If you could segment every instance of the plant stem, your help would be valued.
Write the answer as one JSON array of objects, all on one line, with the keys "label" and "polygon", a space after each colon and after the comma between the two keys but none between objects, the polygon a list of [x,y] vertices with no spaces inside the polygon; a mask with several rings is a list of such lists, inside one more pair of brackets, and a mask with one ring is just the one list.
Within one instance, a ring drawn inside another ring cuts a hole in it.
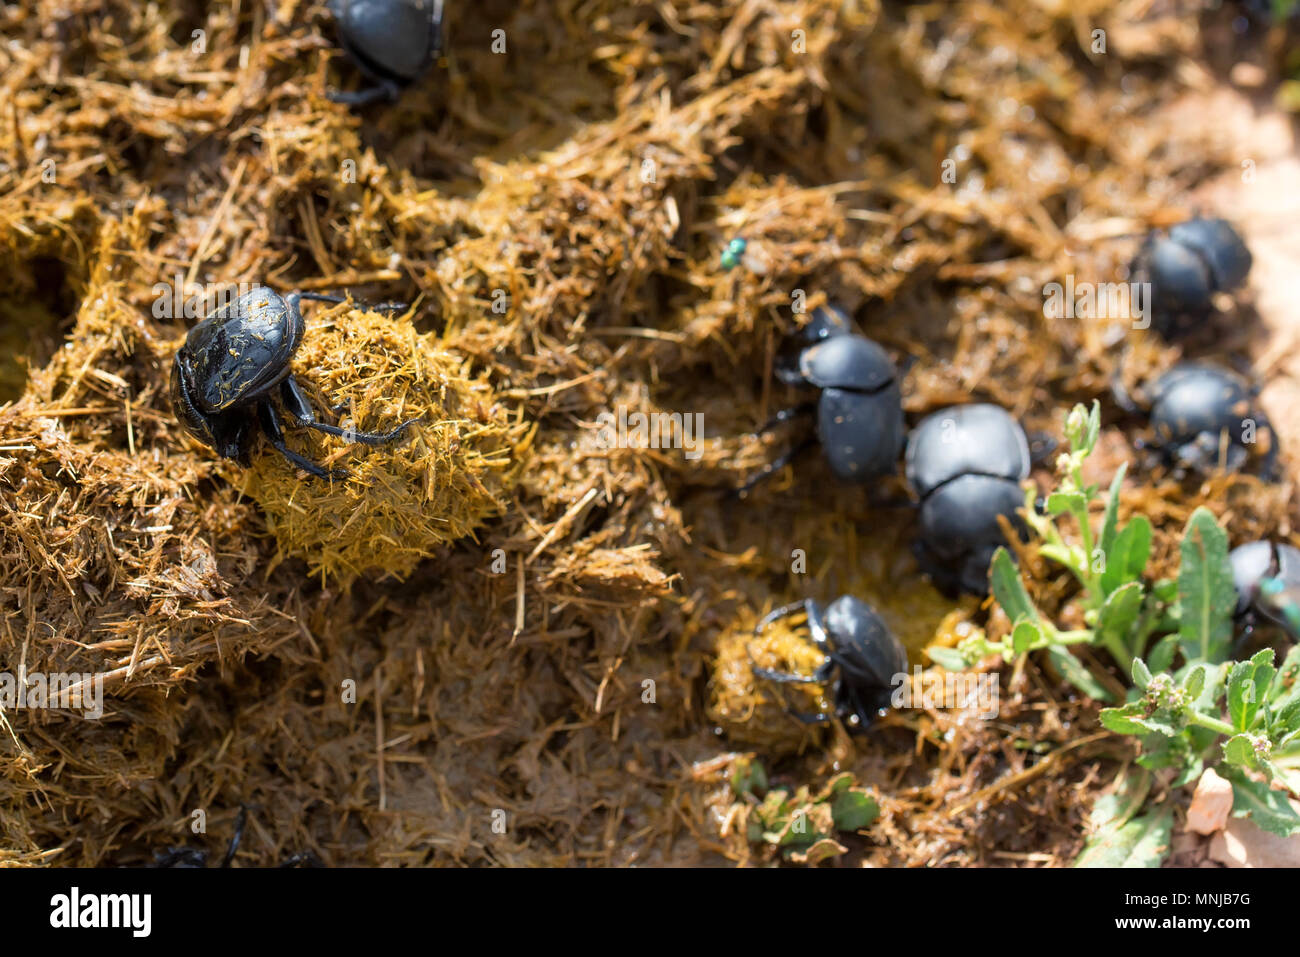
[{"label": "plant stem", "polygon": [[1191,710],[1189,719],[1189,723],[1229,736],[1235,735],[1237,731],[1233,726],[1222,720]]}]

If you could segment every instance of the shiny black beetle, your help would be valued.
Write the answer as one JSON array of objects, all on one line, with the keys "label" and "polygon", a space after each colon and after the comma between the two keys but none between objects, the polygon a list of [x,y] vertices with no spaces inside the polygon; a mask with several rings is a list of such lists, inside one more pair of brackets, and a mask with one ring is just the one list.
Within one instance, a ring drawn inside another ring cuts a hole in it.
[{"label": "shiny black beetle", "polygon": [[1152,323],[1160,334],[1171,339],[1186,335],[1213,310],[1212,297],[1216,292],[1228,292],[1242,285],[1252,266],[1252,256],[1241,238],[1228,222],[1221,219],[1196,218],[1171,227],[1166,235],[1156,230],[1148,235],[1134,263],[1133,271],[1136,278],[1151,283]]},{"label": "shiny black beetle", "polygon": [[[908,663],[905,649],[874,610],[858,598],[846,595],[834,600],[824,610],[818,601],[807,599],[773,610],[760,621],[755,629],[755,637],[776,620],[804,608],[812,642],[827,658],[810,676],[753,667],[755,677],[778,683],[830,683],[836,716],[842,718],[851,731],[863,731],[890,702],[899,675],[906,675]],[[826,713],[792,712],[792,716],[806,723],[827,723],[833,716]]]},{"label": "shiny black beetle", "polygon": [[[1254,405],[1255,392],[1243,378],[1228,370],[1207,363],[1187,362],[1178,364],[1160,376],[1145,398],[1157,451],[1169,466],[1203,472],[1211,470],[1221,462],[1232,472],[1246,464],[1261,432],[1268,432],[1268,449],[1262,461],[1261,474],[1271,477],[1275,472],[1279,446],[1276,435],[1266,415]],[[1113,389],[1116,400],[1127,412],[1142,412],[1141,407],[1117,381]]]},{"label": "shiny black beetle", "polygon": [[[297,291],[284,297],[267,288],[256,288],[219,309],[191,329],[174,359],[171,381],[171,399],[178,418],[188,431],[223,457],[246,464],[254,433],[254,416],[271,445],[296,466],[316,477],[344,477],[346,472],[328,470],[288,449],[273,398],[277,395],[290,415],[301,425],[355,442],[377,445],[397,440],[414,419],[386,433],[358,432],[318,422],[309,402],[291,373],[290,361],[301,341],[305,326],[299,304],[304,299],[334,303],[346,302],[342,297]],[[391,310],[405,308],[396,303],[371,308]]]},{"label": "shiny black beetle", "polygon": [[1300,640],[1300,550],[1288,544],[1265,541],[1253,541],[1234,548],[1229,556],[1238,598],[1234,617],[1245,626],[1241,641],[1246,642],[1262,617],[1284,627],[1293,640]]},{"label": "shiny black beetle", "polygon": [[380,99],[395,100],[402,89],[419,79],[436,55],[440,46],[443,0],[330,0],[329,6],[335,17],[341,45],[373,85],[354,92],[333,91],[327,95],[332,101],[354,106],[364,105]]},{"label": "shiny black beetle", "polygon": [[[846,315],[836,307],[818,307],[803,331],[797,352],[782,359],[775,370],[778,379],[787,385],[808,386],[822,390],[817,401],[781,411],[759,431],[767,431],[779,422],[804,414],[816,413],[816,434],[834,476],[844,481],[862,483],[894,471],[906,435],[897,370],[887,353],[875,342],[854,333]],[[782,467],[812,443],[811,436],[749,478],[738,491],[745,492]]]},{"label": "shiny black beetle", "polygon": [[1028,438],[1019,423],[1003,409],[992,404],[972,404],[941,409],[922,420],[909,436],[905,460],[905,475],[920,500],[920,533],[912,546],[920,566],[946,595],[954,596],[961,591],[986,594],[988,567],[997,547],[1006,543],[997,518],[1004,515],[1016,526],[1022,524],[1016,513],[1026,500],[1021,485],[1028,476],[1032,462]]}]

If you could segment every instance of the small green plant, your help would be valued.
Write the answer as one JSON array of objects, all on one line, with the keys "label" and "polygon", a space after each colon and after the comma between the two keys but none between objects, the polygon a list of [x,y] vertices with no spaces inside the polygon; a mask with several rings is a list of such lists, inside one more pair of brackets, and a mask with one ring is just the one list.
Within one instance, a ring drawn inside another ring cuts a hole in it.
[{"label": "small green plant", "polygon": [[[1234,816],[1250,816],[1261,827],[1284,836],[1300,833],[1300,819],[1286,798],[1295,791],[1300,759],[1300,648],[1293,648],[1279,670],[1269,649],[1246,661],[1230,661],[1236,600],[1226,534],[1208,508],[1196,508],[1183,533],[1177,579],[1147,580],[1145,573],[1152,542],[1152,524],[1141,514],[1119,525],[1119,496],[1126,465],[1115,474],[1095,525],[1093,505],[1102,505],[1099,486],[1085,483],[1081,467],[1095,447],[1100,431],[1100,408],[1095,402],[1091,411],[1077,405],[1068,415],[1064,431],[1068,449],[1058,460],[1059,483],[1039,512],[1032,486],[1026,492],[1025,519],[1042,556],[1065,567],[1079,583],[1084,629],[1060,630],[1033,603],[1009,552],[999,548],[989,569],[992,594],[1013,625],[1009,636],[997,642],[978,635],[951,649],[933,649],[930,655],[942,666],[957,670],[995,653],[1009,660],[1041,649],[1064,678],[1095,699],[1119,706],[1102,710],[1101,723],[1111,731],[1139,737],[1141,775],[1160,768],[1176,768],[1175,786],[1194,782],[1210,764],[1234,785]],[[1162,811],[1139,815],[1146,789],[1139,798],[1113,810],[1099,805],[1098,830],[1078,864],[1114,863],[1118,853],[1132,866],[1159,863],[1151,848],[1166,846],[1170,821]],[[1127,689],[1110,675],[1091,672],[1069,648],[1082,643],[1104,649],[1134,684]]]},{"label": "small green plant", "polygon": [[843,773],[834,777],[815,796],[803,784],[792,793],[786,789],[770,787],[761,762],[745,758],[737,760],[731,776],[732,793],[741,801],[749,804],[746,835],[750,843],[766,845],[780,852],[790,862],[814,864],[844,853],[848,850],[833,837],[836,832],[855,832],[870,825],[880,814],[879,804],[870,792],[854,785],[852,774]]}]

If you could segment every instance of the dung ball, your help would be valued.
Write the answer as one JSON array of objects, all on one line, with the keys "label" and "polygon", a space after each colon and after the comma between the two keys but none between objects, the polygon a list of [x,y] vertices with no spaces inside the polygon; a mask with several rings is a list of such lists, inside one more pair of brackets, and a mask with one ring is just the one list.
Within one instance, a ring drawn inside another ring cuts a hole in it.
[{"label": "dung ball", "polygon": [[261,506],[282,557],[302,557],[315,577],[347,587],[361,575],[406,576],[439,545],[469,536],[486,520],[500,512],[519,473],[532,433],[521,413],[509,410],[482,377],[471,377],[466,360],[447,350],[436,336],[418,333],[404,320],[341,306],[309,322],[292,364],[293,373],[324,421],[333,421],[332,409],[339,411],[337,424],[348,430],[384,433],[411,419],[419,419],[394,443],[369,446],[294,425],[285,415],[287,445],[296,452],[331,469],[346,469],[346,478],[308,479],[264,442],[255,447],[251,467],[242,473],[241,489]]}]

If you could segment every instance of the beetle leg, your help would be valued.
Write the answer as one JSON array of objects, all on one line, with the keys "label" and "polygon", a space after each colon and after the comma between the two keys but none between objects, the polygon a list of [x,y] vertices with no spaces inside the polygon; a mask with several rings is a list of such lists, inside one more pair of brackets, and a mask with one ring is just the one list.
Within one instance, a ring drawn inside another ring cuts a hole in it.
[{"label": "beetle leg", "polygon": [[774,609],[764,616],[755,627],[755,635],[757,636],[760,632],[774,621],[780,618],[791,614],[805,607],[807,599],[801,599],[797,601]]},{"label": "beetle leg", "polygon": [[[755,626],[755,636],[777,619],[790,614],[802,608],[807,608],[812,639],[816,647],[828,655],[825,661],[810,675],[802,675],[786,672],[780,672],[752,665],[754,658],[748,646],[746,650],[751,662],[753,674],[760,678],[779,683],[824,684],[831,676],[835,663],[829,656],[829,648],[824,627],[821,622],[820,606],[814,601],[803,599],[771,611]],[[814,614],[817,618],[814,626]]]},{"label": "beetle leg", "polygon": [[814,443],[814,438],[809,436],[782,455],[748,477],[745,482],[733,493],[738,496],[744,496],[753,488],[775,472],[783,468]]},{"label": "beetle leg", "polygon": [[798,417],[814,414],[818,405],[814,402],[806,402],[798,405],[780,410],[773,415],[770,419],[756,430],[754,435],[761,435],[773,430],[777,425]]},{"label": "beetle leg", "polygon": [[[294,291],[284,298],[286,302],[295,312],[301,311],[298,304],[302,301],[316,301],[334,304],[340,304],[349,301],[348,297],[307,291]],[[387,302],[374,304],[359,302],[355,304],[371,311],[392,312],[401,312],[409,308],[409,303],[393,302]]]},{"label": "beetle leg", "polygon": [[372,433],[353,430],[318,422],[309,402],[294,378],[290,375],[281,383],[281,396],[290,415],[302,425],[330,435],[341,437],[351,442],[357,442],[374,446],[388,443],[397,440],[411,424],[420,421],[419,417],[408,420],[387,433]]},{"label": "beetle leg", "polygon": [[345,478],[348,473],[344,470],[330,470],[301,456],[287,447],[278,415],[269,401],[261,401],[258,406],[258,418],[264,433],[274,448],[293,464],[312,475],[322,478]]},{"label": "beetle leg", "polygon": [[320,860],[311,851],[295,853],[276,866],[281,869],[303,867],[307,867],[316,868],[324,866]]},{"label": "beetle leg", "polygon": [[241,804],[235,823],[234,831],[228,848],[219,867],[224,868],[229,868],[234,858],[242,839],[247,817],[247,808]]},{"label": "beetle leg", "polygon": [[787,709],[787,714],[804,724],[825,724],[829,723],[833,720],[833,716],[827,713],[823,712],[812,713],[802,712]]},{"label": "beetle leg", "polygon": [[380,100],[396,101],[401,91],[396,84],[386,81],[377,85],[354,91],[327,91],[326,96],[329,101],[351,107],[364,106]]},{"label": "beetle leg", "polygon": [[802,675],[786,672],[781,672],[753,666],[752,673],[757,677],[777,683],[790,683],[807,684],[824,683],[825,677]]}]

